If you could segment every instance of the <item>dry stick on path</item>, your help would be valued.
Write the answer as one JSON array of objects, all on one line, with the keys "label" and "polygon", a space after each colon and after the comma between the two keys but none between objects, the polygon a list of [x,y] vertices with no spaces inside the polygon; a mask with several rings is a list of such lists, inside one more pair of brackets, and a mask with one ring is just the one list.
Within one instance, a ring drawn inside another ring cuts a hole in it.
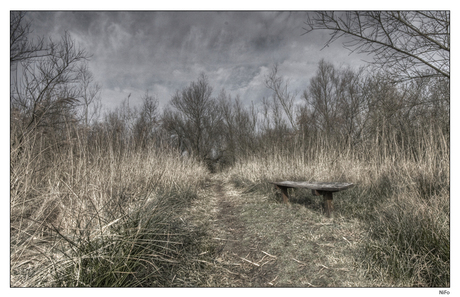
[{"label": "dry stick on path", "polygon": [[268,283],[269,285],[274,286],[274,283],[278,277],[278,274],[273,280]]},{"label": "dry stick on path", "polygon": [[306,266],[307,264],[298,260],[294,258],[291,259],[293,260],[302,265],[302,266]]},{"label": "dry stick on path", "polygon": [[275,258],[277,258],[277,256],[272,255],[264,251],[261,252],[268,256]]},{"label": "dry stick on path", "polygon": [[258,267],[260,267],[260,265],[249,260],[242,257],[240,257],[242,260],[252,264]]}]

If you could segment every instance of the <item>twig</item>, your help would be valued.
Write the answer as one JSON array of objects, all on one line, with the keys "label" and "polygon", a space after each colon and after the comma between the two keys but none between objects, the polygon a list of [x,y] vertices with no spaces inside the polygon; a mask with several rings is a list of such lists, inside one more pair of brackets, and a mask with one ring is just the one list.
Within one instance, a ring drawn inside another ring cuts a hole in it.
[{"label": "twig", "polygon": [[342,237],[343,239],[347,241],[351,246],[352,244],[349,240],[344,237]]},{"label": "twig", "polygon": [[235,273],[226,268],[223,267],[219,267],[222,269],[226,271],[231,274],[236,275],[241,275],[239,273]]},{"label": "twig", "polygon": [[221,239],[223,238],[211,238],[217,240],[230,241],[239,241],[237,240],[223,239]]},{"label": "twig", "polygon": [[322,264],[319,265],[322,267],[319,272],[320,272],[325,269],[330,269],[328,267]]},{"label": "twig", "polygon": [[[268,259],[265,263],[262,263],[260,267],[264,266],[264,265],[273,261],[276,261],[276,256],[271,256],[275,258]],[[264,255],[262,259],[258,261],[259,263],[263,261],[267,256],[268,255]]]},{"label": "twig", "polygon": [[272,255],[264,251],[261,252],[268,256],[275,258],[277,258],[277,256]]},{"label": "twig", "polygon": [[260,267],[260,265],[251,261],[244,258],[240,257],[241,259],[258,267]]},{"label": "twig", "polygon": [[268,283],[269,285],[274,286],[274,281],[277,279],[278,275],[277,275],[273,280]]},{"label": "twig", "polygon": [[227,262],[229,263],[221,263],[224,265],[241,266],[241,264],[239,263],[231,263]]},{"label": "twig", "polygon": [[325,244],[317,243],[319,246],[324,247],[336,247],[332,244],[328,244],[330,243]]},{"label": "twig", "polygon": [[198,262],[205,263],[211,265],[212,265],[214,264],[204,260],[195,260]]},{"label": "twig", "polygon": [[119,221],[121,218],[119,218],[111,222],[105,226],[104,225],[101,229],[103,232],[105,229]]},{"label": "twig", "polygon": [[307,264],[298,260],[294,258],[291,259],[293,260],[299,263],[299,264],[306,265],[307,265]]}]

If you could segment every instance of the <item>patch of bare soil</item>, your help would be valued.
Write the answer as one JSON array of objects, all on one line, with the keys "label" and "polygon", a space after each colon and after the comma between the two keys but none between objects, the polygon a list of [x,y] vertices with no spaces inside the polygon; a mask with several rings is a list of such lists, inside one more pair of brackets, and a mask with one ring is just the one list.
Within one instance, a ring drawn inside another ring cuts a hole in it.
[{"label": "patch of bare soil", "polygon": [[237,190],[220,180],[215,180],[212,187],[216,217],[214,221],[215,240],[219,243],[221,251],[216,260],[219,264],[224,266],[227,273],[223,277],[230,286],[241,287],[267,287],[272,286],[276,276],[277,268],[276,263],[277,257],[269,254],[263,250],[264,243],[261,238],[254,238],[247,240],[248,236],[246,228],[240,217],[242,207],[241,190]]}]

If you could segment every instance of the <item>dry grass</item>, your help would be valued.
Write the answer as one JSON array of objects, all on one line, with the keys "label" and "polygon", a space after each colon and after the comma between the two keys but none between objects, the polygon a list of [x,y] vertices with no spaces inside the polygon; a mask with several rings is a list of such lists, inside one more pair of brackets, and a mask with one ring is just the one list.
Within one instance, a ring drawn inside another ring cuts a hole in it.
[{"label": "dry grass", "polygon": [[[124,153],[113,149],[110,145],[90,149],[82,143],[76,142],[60,150],[31,145],[20,156],[13,148],[11,155],[11,287],[63,286],[114,287],[139,286],[278,287],[450,287],[450,218],[449,145],[443,138],[429,134],[420,141],[420,147],[409,151],[395,145],[384,150],[377,145],[351,149],[323,145],[271,148],[266,154],[239,161],[228,171],[210,176],[203,165],[190,158],[181,158],[175,152],[158,150]],[[291,205],[280,204],[280,194],[267,182],[276,180],[344,181],[356,184],[354,188],[334,195],[335,214],[333,219],[326,219],[321,212],[321,200],[304,190],[291,191]]]},{"label": "dry grass", "polygon": [[243,195],[249,201],[243,205],[241,212],[241,218],[247,226],[246,232],[241,244],[257,242],[258,252],[252,253],[254,261],[264,256],[260,251],[264,251],[276,257],[271,265],[271,281],[266,282],[264,286],[293,287],[367,287],[372,286],[371,282],[363,277],[362,270],[357,269],[352,256],[364,235],[363,229],[356,220],[349,220],[342,217],[331,220],[324,217],[317,207],[307,207],[294,201],[289,205],[275,203],[266,196],[251,193]]},{"label": "dry grass", "polygon": [[[343,228],[342,224],[348,226],[346,232],[356,232],[365,235],[355,241],[357,247],[351,253],[361,268],[365,269],[368,279],[373,281],[373,286],[388,286],[409,287],[413,286],[434,287],[450,287],[450,206],[449,145],[442,136],[436,137],[429,134],[420,141],[421,145],[410,153],[395,145],[382,154],[381,147],[374,147],[350,150],[327,147],[323,149],[316,147],[301,147],[295,150],[273,148],[272,153],[262,156],[254,156],[249,160],[237,163],[229,173],[234,184],[265,195],[273,202],[280,200],[269,181],[283,180],[332,181],[353,182],[356,187],[337,194],[334,200],[336,215],[333,226]],[[292,236],[293,232],[284,228],[282,222],[288,222],[291,229],[296,221],[289,212],[271,213],[267,205],[248,216],[247,222],[261,220],[258,228],[272,224],[273,231],[282,228],[284,236]],[[308,209],[321,211],[320,205],[312,201],[308,192],[295,189],[294,203],[304,204]],[[352,281],[351,286],[368,286],[368,282]],[[328,231],[340,240],[331,240],[333,245],[340,241],[341,236],[335,231]],[[340,286],[344,285],[339,277],[328,282]],[[301,256],[292,254],[298,260],[302,262]],[[344,267],[351,271],[352,267],[348,264]],[[275,236],[270,242],[277,242]],[[309,254],[306,247],[305,258]],[[343,256],[346,252],[338,252]]]},{"label": "dry grass", "polygon": [[17,158],[12,149],[11,180],[11,287],[66,286],[132,286],[153,285],[157,279],[159,285],[164,285],[165,266],[179,261],[185,233],[189,231],[177,227],[177,213],[188,205],[190,200],[196,198],[196,193],[207,174],[205,167],[191,159],[182,159],[174,152],[152,150],[142,152],[121,154],[110,147],[91,149],[80,143],[75,143],[66,149],[53,152],[54,158],[50,159],[45,152],[37,154],[27,150]]}]

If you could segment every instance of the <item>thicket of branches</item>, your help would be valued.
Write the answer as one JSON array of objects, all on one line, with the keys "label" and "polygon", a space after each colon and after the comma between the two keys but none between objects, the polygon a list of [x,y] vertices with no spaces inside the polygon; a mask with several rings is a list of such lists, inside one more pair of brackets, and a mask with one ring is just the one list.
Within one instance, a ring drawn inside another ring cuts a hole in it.
[{"label": "thicket of branches", "polygon": [[[288,79],[280,76],[276,64],[266,78],[266,86],[273,91],[273,96],[246,106],[239,97],[233,98],[223,90],[216,94],[204,73],[173,96],[168,106],[160,113],[157,99],[146,92],[141,107],[132,108],[125,102],[117,109],[101,116],[100,86],[94,79],[87,66],[88,53],[78,47],[69,35],[65,34],[59,41],[29,38],[30,24],[24,23],[24,13],[12,11],[10,40],[11,56],[11,138],[12,166],[20,156],[24,146],[33,147],[35,151],[52,156],[52,152],[84,135],[89,147],[109,141],[120,151],[144,149],[150,146],[175,148],[182,154],[191,155],[208,164],[211,170],[230,165],[237,159],[265,152],[275,146],[288,147],[288,144],[326,139],[337,144],[349,146],[368,143],[397,144],[409,148],[417,145],[417,135],[428,129],[449,135],[450,82],[449,77],[449,15],[444,13],[374,12],[315,13],[307,21],[311,30],[334,30],[330,42],[345,34],[352,35],[354,42],[345,46],[376,53],[376,64],[386,60],[385,65],[394,66],[395,61],[401,62],[411,49],[407,43],[404,49],[398,48],[404,39],[428,47],[415,62],[406,65],[407,71],[420,73],[413,69],[429,66],[431,75],[411,76],[404,82],[395,82],[394,73],[399,73],[400,64],[390,72],[372,72],[367,69],[339,68],[327,61],[319,61],[317,71],[298,99],[297,92],[289,91]],[[423,63],[425,55],[432,57],[433,62]],[[372,48],[375,43],[381,50]]]},{"label": "thicket of branches", "polygon": [[[191,108],[189,99],[186,94],[192,94],[197,84],[208,84],[204,75],[172,99],[170,108],[164,112],[163,123],[166,132],[176,140],[175,144],[181,151],[190,153],[205,161],[212,161],[222,165],[230,165],[237,159],[256,154],[262,155],[274,148],[294,149],[301,143],[327,142],[338,148],[343,147],[360,148],[377,144],[383,152],[396,145],[409,156],[411,149],[419,146],[420,136],[429,130],[449,136],[449,79],[436,77],[414,79],[408,82],[396,84],[387,76],[380,74],[375,75],[362,69],[338,68],[328,61],[320,60],[316,73],[301,97],[301,102],[294,105],[294,97],[283,78],[277,75],[276,65],[267,78],[267,85],[274,90],[272,98],[264,98],[258,108],[253,105],[246,109],[238,97],[233,99],[223,91],[214,99],[209,93],[199,109]],[[205,98],[200,95],[195,98]]]},{"label": "thicket of branches", "polygon": [[309,14],[306,24],[305,35],[312,31],[321,30],[329,32],[331,36],[325,46],[343,37],[347,38],[342,45],[349,50],[372,55],[376,69],[383,69],[388,72],[395,81],[406,81],[414,78],[435,77],[450,78],[450,11],[346,11],[340,12],[326,11]]}]

